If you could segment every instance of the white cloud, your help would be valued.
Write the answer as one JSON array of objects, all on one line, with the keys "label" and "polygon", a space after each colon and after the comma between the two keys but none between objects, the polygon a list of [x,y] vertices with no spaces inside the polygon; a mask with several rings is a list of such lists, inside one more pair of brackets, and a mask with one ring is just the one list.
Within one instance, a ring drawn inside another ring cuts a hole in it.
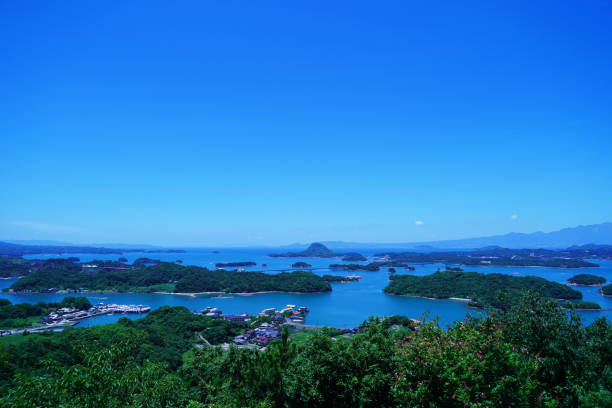
[{"label": "white cloud", "polygon": [[37,231],[56,232],[74,232],[81,231],[81,229],[74,227],[58,225],[51,224],[47,223],[30,221],[10,221],[8,224],[23,228]]},{"label": "white cloud", "polygon": [[512,214],[510,218],[513,220],[514,220],[518,219],[518,215],[516,214]]},{"label": "white cloud", "polygon": [[424,222],[420,220],[417,220],[413,223],[418,226],[424,225]]}]

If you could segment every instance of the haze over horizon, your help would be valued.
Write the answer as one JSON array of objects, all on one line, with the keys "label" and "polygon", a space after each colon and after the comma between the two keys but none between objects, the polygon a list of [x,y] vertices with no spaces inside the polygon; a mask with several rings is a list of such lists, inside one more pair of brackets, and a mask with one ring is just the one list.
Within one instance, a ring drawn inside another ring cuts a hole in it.
[{"label": "haze over horizon", "polygon": [[264,10],[256,4],[186,2],[181,9],[164,2],[137,2],[106,4],[4,2],[0,7],[0,40],[4,54],[0,78],[0,134],[2,189],[0,196],[0,238],[15,240],[57,240],[75,243],[119,242],[172,246],[286,245],[294,242],[333,241],[370,242],[419,242],[487,236],[515,232],[555,231],[570,226],[595,224],[611,220],[612,184],[612,49],[611,2],[507,4],[442,2],[438,4],[392,2],[384,9],[358,2],[288,4],[282,1]]}]

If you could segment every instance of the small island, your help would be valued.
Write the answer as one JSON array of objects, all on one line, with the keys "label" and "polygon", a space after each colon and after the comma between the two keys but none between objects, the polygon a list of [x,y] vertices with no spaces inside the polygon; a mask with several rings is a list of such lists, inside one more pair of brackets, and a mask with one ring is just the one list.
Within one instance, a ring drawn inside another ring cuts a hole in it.
[{"label": "small island", "polygon": [[342,256],[342,260],[348,262],[363,262],[367,261],[367,258],[359,253],[351,252],[352,253],[347,253]]},{"label": "small island", "polygon": [[573,308],[576,310],[599,310],[602,308],[601,307],[598,303],[594,302],[583,301],[579,301],[577,302],[565,302],[561,304],[562,307],[567,308]]},{"label": "small island", "polygon": [[355,252],[345,253],[338,253],[331,250],[321,243],[312,243],[306,250],[298,252],[290,252],[278,254],[270,254],[269,257],[283,257],[292,258],[300,257],[333,258],[340,258],[345,261],[350,262],[365,261],[368,259],[360,254]]},{"label": "small island", "polygon": [[601,294],[605,296],[612,296],[612,284],[609,284],[605,286],[600,290]]},{"label": "small island", "polygon": [[568,284],[575,286],[599,286],[605,283],[606,279],[602,277],[590,274],[578,274],[567,280]]},{"label": "small island", "polygon": [[548,298],[570,300],[579,300],[583,298],[581,292],[559,283],[533,276],[519,277],[501,274],[484,274],[473,272],[462,272],[444,271],[424,276],[402,275],[390,275],[391,282],[383,291],[388,294],[405,295],[441,299],[455,298],[464,299],[469,299],[470,306],[481,307],[487,306],[500,307],[517,302],[524,290],[538,291]]},{"label": "small island", "polygon": [[324,280],[331,283],[348,283],[355,282],[360,280],[360,276],[343,276],[327,275],[323,275],[322,278]]},{"label": "small island", "polygon": [[372,262],[368,264],[330,264],[328,268],[336,270],[355,271],[363,271],[374,272],[378,271],[382,268],[397,267],[405,268],[407,270],[414,270],[414,267],[408,266],[402,262],[388,261],[379,261],[375,262]]},{"label": "small island", "polygon": [[251,261],[248,261],[244,262],[236,262],[218,263],[214,264],[217,268],[234,267],[252,267],[257,265],[256,262]]},{"label": "small island", "polygon": [[310,268],[313,266],[305,262],[296,262],[291,265],[291,268]]}]

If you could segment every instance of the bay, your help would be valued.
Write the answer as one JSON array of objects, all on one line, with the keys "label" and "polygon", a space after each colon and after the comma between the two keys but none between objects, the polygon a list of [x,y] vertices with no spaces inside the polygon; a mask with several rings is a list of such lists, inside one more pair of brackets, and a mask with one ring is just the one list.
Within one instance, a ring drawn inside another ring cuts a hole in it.
[{"label": "bay", "polygon": [[[162,306],[184,306],[193,311],[200,311],[208,306],[217,307],[225,313],[243,313],[256,314],[266,308],[273,307],[280,308],[288,304],[307,306],[311,311],[307,319],[307,324],[345,328],[355,327],[370,316],[383,316],[399,314],[415,318],[426,316],[427,321],[438,317],[440,323],[444,325],[463,320],[468,313],[474,315],[483,314],[482,310],[467,307],[466,302],[458,300],[436,300],[383,294],[382,290],[388,284],[389,276],[386,267],[377,272],[360,271],[353,273],[328,270],[329,263],[344,263],[336,259],[310,258],[274,258],[267,255],[285,250],[265,248],[221,248],[217,254],[211,249],[192,249],[185,253],[127,253],[123,255],[130,262],[142,256],[171,262],[182,260],[184,265],[196,265],[214,269],[217,262],[255,261],[258,265],[244,270],[278,273],[289,268],[292,263],[302,261],[313,265],[313,273],[338,275],[359,274],[362,280],[353,283],[332,284],[332,293],[297,294],[291,293],[269,293],[249,295],[207,295],[187,296],[167,294],[91,293],[85,295],[92,303],[145,304],[155,309]],[[466,271],[485,273],[501,273],[516,276],[526,276],[531,275],[562,283],[577,273],[590,273],[605,277],[608,281],[612,281],[612,261],[598,261],[600,268],[573,269],[518,267],[493,267],[489,266],[463,267]],[[31,303],[56,301],[75,294],[12,294],[0,291],[0,298],[5,298],[14,303]],[[599,294],[600,287],[574,287],[583,294],[583,300],[598,302],[602,308],[612,309],[612,297],[605,297]],[[406,271],[396,267],[398,274],[426,275],[445,268],[443,264],[415,265],[416,271]],[[79,322],[79,327],[111,323],[124,316],[118,314],[101,316]],[[116,259],[121,255],[111,254],[69,254],[79,257],[82,263],[97,259]],[[608,311],[580,311],[586,325],[598,317],[610,315]],[[374,253],[384,252],[384,249],[362,250],[357,251],[368,257],[368,262],[372,261]],[[48,254],[27,257],[36,260],[61,256]],[[0,280],[0,289],[9,287],[15,280]],[[138,318],[144,315],[124,315],[130,318]]]}]

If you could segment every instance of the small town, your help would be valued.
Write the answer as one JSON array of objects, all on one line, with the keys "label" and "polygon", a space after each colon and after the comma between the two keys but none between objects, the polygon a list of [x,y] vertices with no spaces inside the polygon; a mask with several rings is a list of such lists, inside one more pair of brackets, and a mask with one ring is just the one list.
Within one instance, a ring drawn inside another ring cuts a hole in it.
[{"label": "small town", "polygon": [[[260,324],[233,338],[232,342],[238,346],[253,347],[262,350],[272,341],[281,338],[281,326],[286,325],[291,325],[299,327],[307,327],[304,325],[306,316],[309,312],[308,308],[304,306],[299,307],[295,305],[288,304],[283,308],[279,310],[275,308],[268,308],[263,310],[256,316],[251,316],[246,313],[238,314],[224,314],[218,308],[208,307],[201,312],[206,316],[239,322],[249,322],[253,320]],[[221,347],[223,350],[229,348],[229,343],[224,343]]]}]

